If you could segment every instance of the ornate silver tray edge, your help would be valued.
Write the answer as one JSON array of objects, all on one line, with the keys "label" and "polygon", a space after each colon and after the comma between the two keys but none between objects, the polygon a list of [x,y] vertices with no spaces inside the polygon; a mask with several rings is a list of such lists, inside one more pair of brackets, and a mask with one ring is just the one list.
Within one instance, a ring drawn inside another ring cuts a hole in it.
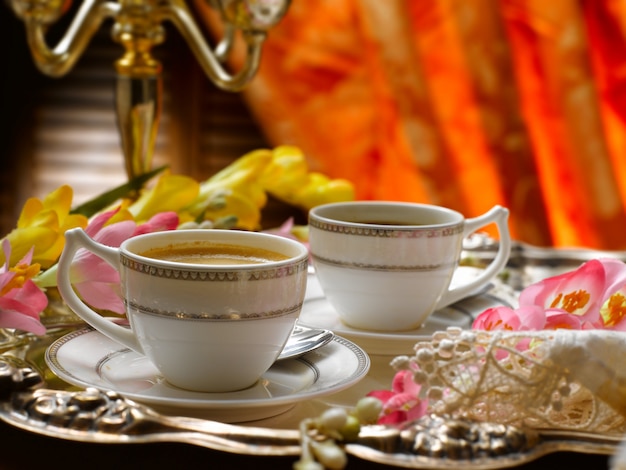
[{"label": "ornate silver tray edge", "polygon": [[[281,430],[231,425],[201,419],[165,416],[112,392],[102,392],[96,389],[69,392],[42,388],[43,380],[35,369],[10,356],[0,358],[0,392],[2,399],[0,419],[23,430],[81,442],[136,444],[162,442],[183,442],[226,452],[261,456],[298,456],[300,451],[299,432],[294,430]],[[416,423],[397,428],[376,425],[364,426],[357,441],[346,445],[346,453],[372,462],[409,468],[449,469],[457,467],[461,461],[465,467],[472,469],[490,469],[510,467],[531,461],[551,452],[568,451],[604,454],[612,454],[621,440],[621,436],[602,436],[585,433],[523,429],[487,423],[470,423],[473,435],[480,434],[481,439],[469,443],[475,448],[468,450],[466,442],[461,446],[442,446],[440,452],[432,452],[432,446],[428,446],[428,452],[416,445],[418,433],[438,431],[437,438],[444,442],[454,436],[460,442],[457,425],[469,430],[468,424],[439,417],[424,417]],[[436,428],[443,423],[447,432]]]}]

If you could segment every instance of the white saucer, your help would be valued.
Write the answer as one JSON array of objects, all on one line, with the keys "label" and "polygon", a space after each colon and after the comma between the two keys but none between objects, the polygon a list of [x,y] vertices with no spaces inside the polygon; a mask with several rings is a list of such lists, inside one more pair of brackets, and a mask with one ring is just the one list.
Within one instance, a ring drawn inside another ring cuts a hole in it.
[{"label": "white saucer", "polygon": [[275,363],[263,376],[255,386],[245,390],[227,393],[199,393],[176,388],[165,381],[148,359],[122,346],[89,327],[61,337],[46,350],[45,360],[52,372],[70,384],[85,388],[92,387],[107,391],[115,391],[128,398],[147,405],[164,414],[185,415],[231,423],[257,420],[280,414],[290,409],[298,402],[328,395],[346,389],[361,380],[368,372],[370,365],[369,357],[362,349],[346,339],[336,336],[328,344],[297,359],[286,359]]},{"label": "white saucer", "polygon": [[[430,339],[431,335],[437,331],[441,331],[451,326],[455,326],[465,329],[470,328],[476,316],[488,308],[505,305],[515,307],[517,303],[517,295],[511,288],[496,280],[483,292],[463,300],[433,313],[422,327],[407,331],[381,333],[353,328],[342,322],[334,308],[325,297],[318,280],[315,274],[310,273],[308,277],[307,290],[305,300],[298,323],[305,326],[327,329],[356,343],[370,355],[411,355],[416,342]],[[468,277],[476,276],[480,272],[479,268],[459,267],[456,272],[451,284],[467,281]]]}]

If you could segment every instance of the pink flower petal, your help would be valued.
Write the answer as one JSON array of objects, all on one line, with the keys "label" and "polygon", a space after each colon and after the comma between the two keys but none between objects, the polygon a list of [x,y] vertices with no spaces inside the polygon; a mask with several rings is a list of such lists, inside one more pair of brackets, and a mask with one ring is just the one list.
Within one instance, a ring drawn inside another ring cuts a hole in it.
[{"label": "pink flower petal", "polygon": [[477,316],[473,323],[472,328],[475,329],[491,331],[498,330],[519,330],[522,323],[516,311],[510,307],[502,306],[500,307],[494,307],[487,309]]},{"label": "pink flower petal", "polygon": [[582,323],[580,318],[567,312],[560,310],[548,310],[546,313],[546,323],[543,329],[567,329],[578,330],[582,328]]},{"label": "pink flower petal", "polygon": [[108,263],[92,253],[89,253],[77,261],[75,261],[71,266],[71,278],[73,283],[86,282],[101,282],[118,283],[120,282],[119,273],[110,265]]},{"label": "pink flower petal", "polygon": [[406,411],[411,408],[418,405],[420,403],[420,399],[415,395],[408,393],[398,393],[393,396],[384,404],[384,408],[391,410],[396,410],[400,409]]},{"label": "pink flower petal", "polygon": [[0,327],[5,328],[12,328],[30,332],[37,335],[43,335],[47,332],[45,326],[37,319],[25,315],[21,312],[16,310],[8,310],[0,309]]},{"label": "pink flower petal", "polygon": [[175,230],[179,224],[179,215],[175,212],[163,212],[155,215],[147,222],[138,226],[132,236],[136,236],[141,234],[150,233],[161,231]]},{"label": "pink flower petal", "polygon": [[417,396],[421,390],[421,386],[416,383],[413,379],[413,372],[409,370],[402,370],[397,372],[392,382],[392,390],[398,393],[408,393]]},{"label": "pink flower petal", "polygon": [[399,423],[411,419],[415,419],[424,415],[427,410],[427,401],[419,398],[421,386],[413,381],[413,372],[409,370],[402,370],[396,373],[392,381],[392,390],[375,390],[366,395],[377,398],[383,402],[383,411],[378,422],[381,424],[390,423]]},{"label": "pink flower petal", "polygon": [[2,291],[6,285],[10,283],[16,274],[17,273],[13,272],[9,271],[10,272],[4,272],[0,273],[0,291]]},{"label": "pink flower petal", "polygon": [[403,411],[394,411],[394,412],[387,414],[382,415],[378,420],[378,424],[401,424],[407,420],[407,413]]},{"label": "pink flower petal", "polygon": [[520,320],[519,330],[528,331],[540,330],[545,327],[546,317],[546,311],[541,307],[533,305],[521,306],[515,310],[516,314]]},{"label": "pink flower petal", "polygon": [[34,251],[35,247],[34,246],[30,248],[30,249],[17,264],[20,265],[30,265],[32,261]]},{"label": "pink flower petal", "polygon": [[416,405],[411,407],[410,409],[406,411],[406,419],[410,421],[415,420],[423,416],[427,413],[428,407],[428,400],[420,400]]},{"label": "pink flower petal", "polygon": [[45,293],[31,280],[25,282],[21,288],[17,289],[13,289],[2,298],[5,299],[11,299],[17,301],[23,305],[22,311],[26,314],[38,319],[41,312],[45,309],[48,304],[48,299]]},{"label": "pink flower petal", "polygon": [[97,215],[90,221],[85,229],[86,234],[93,238],[96,236],[96,235],[104,226],[110,219],[114,215],[119,211],[119,206],[117,209],[105,212]]},{"label": "pink flower petal", "polygon": [[99,232],[93,236],[93,239],[104,245],[111,247],[119,247],[122,243],[124,241],[131,237],[136,227],[135,221],[122,221],[102,228]]},{"label": "pink flower petal", "polygon": [[41,335],[45,333],[46,329],[40,320],[40,313],[46,308],[48,301],[47,297],[33,282],[29,280],[24,283],[23,287],[12,289],[0,298],[0,328],[14,328],[30,332]]},{"label": "pink flower petal", "polygon": [[603,295],[605,288],[605,270],[603,264],[597,260],[592,260],[585,263],[575,270],[564,274],[545,279],[528,287],[521,292],[519,300],[520,306],[536,305],[545,309],[554,308],[560,308],[589,321],[597,321],[599,317],[599,308],[603,301]]},{"label": "pink flower petal", "polygon": [[125,314],[125,306],[118,292],[119,288],[117,284],[93,282],[84,282],[73,285],[83,300],[96,309],[108,310],[120,314]]},{"label": "pink flower petal", "polygon": [[[85,302],[97,309],[103,309],[122,314],[126,312],[119,294],[119,284],[120,280],[118,271],[102,259],[85,249],[77,251],[71,267],[71,278],[76,289]],[[119,247],[123,241],[129,238],[134,232],[136,225],[134,221],[123,221],[107,226],[103,226],[113,213],[108,213],[94,219],[92,228],[100,228],[96,233],[92,231],[91,235],[93,239],[107,246]]]},{"label": "pink flower petal", "polygon": [[[104,245],[112,247],[119,247],[123,241],[131,236],[136,226],[133,221],[123,221],[103,228],[102,230],[97,233],[89,236],[96,241]],[[93,259],[96,256],[86,249],[79,249],[76,254],[72,263],[72,264],[84,262],[90,265],[94,263]],[[84,258],[88,258],[89,261],[84,261]]]},{"label": "pink flower petal", "polygon": [[368,393],[367,396],[376,398],[383,402],[383,403],[389,400],[395,393],[389,390],[375,390]]},{"label": "pink flower petal", "polygon": [[626,286],[626,263],[616,259],[603,258],[598,260],[603,266],[605,273],[605,299],[625,286]]}]

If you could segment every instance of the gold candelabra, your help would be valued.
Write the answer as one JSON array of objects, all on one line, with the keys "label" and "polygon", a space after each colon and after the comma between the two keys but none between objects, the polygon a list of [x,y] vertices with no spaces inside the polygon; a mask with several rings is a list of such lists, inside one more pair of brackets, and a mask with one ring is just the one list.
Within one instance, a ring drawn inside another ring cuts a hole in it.
[{"label": "gold candelabra", "polygon": [[[224,35],[213,49],[203,34],[185,0],[84,0],[56,46],[50,47],[46,38],[46,30],[68,11],[71,0],[10,0],[11,8],[24,23],[29,47],[37,68],[46,75],[60,77],[69,72],[87,47],[92,37],[106,19],[113,19],[112,37],[125,51],[115,63],[117,76],[116,93],[116,114],[128,179],[147,172],[151,166],[161,109],[162,92],[161,63],[152,56],[152,49],[165,41],[164,21],[170,21],[180,32],[207,76],[219,88],[229,91],[239,91],[253,78],[258,68],[263,44],[268,31],[280,21],[289,7],[290,0],[206,0],[220,15],[224,24]],[[237,72],[231,73],[225,67],[238,34],[246,44],[245,62]]]}]

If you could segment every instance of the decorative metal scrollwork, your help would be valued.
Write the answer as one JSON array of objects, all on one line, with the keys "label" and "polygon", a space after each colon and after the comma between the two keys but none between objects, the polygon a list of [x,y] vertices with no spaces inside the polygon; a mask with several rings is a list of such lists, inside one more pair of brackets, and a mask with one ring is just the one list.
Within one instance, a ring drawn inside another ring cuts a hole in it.
[{"label": "decorative metal scrollwork", "polygon": [[[281,430],[231,425],[194,418],[173,417],[162,415],[115,392],[105,392],[94,388],[78,391],[59,391],[45,388],[45,383],[38,371],[20,359],[5,355],[0,357],[0,419],[21,428],[62,438],[86,442],[142,443],[153,442],[187,442],[221,451],[253,455],[296,456],[300,453],[300,432],[295,430]],[[448,469],[457,468],[460,462],[468,469],[499,468],[516,465],[551,451],[564,450],[580,450],[608,453],[615,449],[620,441],[609,437],[544,432],[512,426],[433,415],[429,415],[398,427],[377,425],[363,426],[357,440],[345,445],[346,453],[372,461],[416,468]]]}]

